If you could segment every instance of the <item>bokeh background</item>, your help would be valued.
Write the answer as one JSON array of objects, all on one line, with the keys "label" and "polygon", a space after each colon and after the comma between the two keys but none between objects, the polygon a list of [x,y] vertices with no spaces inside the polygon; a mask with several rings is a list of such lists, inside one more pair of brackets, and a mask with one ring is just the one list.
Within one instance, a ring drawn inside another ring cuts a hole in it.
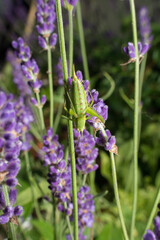
[{"label": "bokeh background", "polygon": [[[123,211],[129,228],[131,213],[133,179],[132,172],[132,164],[133,154],[132,150],[133,140],[133,115],[134,81],[134,63],[122,68],[120,65],[128,60],[121,49],[130,41],[133,42],[132,33],[132,28],[129,4],[129,0],[103,0],[99,1],[93,0],[81,0],[83,20],[88,61],[91,79],[90,80],[92,88],[96,88],[99,92],[100,96],[106,98],[105,102],[109,107],[109,116],[106,125],[109,130],[116,136],[119,154],[116,158],[118,181]],[[153,38],[152,46],[148,54],[142,94],[142,125],[139,152],[139,184],[137,220],[136,227],[141,235],[150,212],[157,189],[160,187],[160,81],[160,0],[155,0],[151,1],[147,0],[135,0],[138,21],[138,12],[142,6],[146,6],[149,12],[151,23]],[[47,61],[46,56],[41,50],[37,43],[37,37],[35,17],[36,5],[36,1],[22,0],[0,0],[0,89],[17,94],[16,86],[12,83],[12,68],[7,61],[7,52],[12,50],[11,41],[19,36],[23,36],[28,43],[32,51],[34,57],[37,61],[41,69],[41,74],[45,85],[47,85],[46,74]],[[108,189],[107,195],[96,200],[96,209],[94,234],[96,240],[111,239],[121,239],[120,225],[114,198],[110,165],[109,155],[101,149],[100,154],[97,160],[99,167],[95,176],[95,184],[96,192],[101,193]],[[23,188],[19,189],[20,197],[18,201],[22,203],[25,211],[24,220],[28,219],[30,215],[30,209],[32,205],[31,201],[26,201],[24,192],[28,187],[27,179],[23,171],[24,167],[22,163],[22,170],[20,174],[20,181]],[[74,23],[74,61],[77,70],[83,70],[76,16],[75,12]],[[26,228],[28,239],[45,239],[41,230],[37,223],[33,221],[33,226]],[[53,53],[54,86],[58,93],[59,88],[56,73],[56,66],[60,56],[58,43]],[[33,171],[36,177],[41,174],[41,166],[34,151],[33,153]],[[65,124],[62,120],[62,126],[57,130],[62,141],[67,137]],[[68,21],[66,12],[64,9],[64,20],[66,39],[66,46],[68,46]],[[113,90],[111,95],[107,98],[106,96],[110,88],[111,84],[104,75],[106,71],[112,78],[112,84]],[[0,239],[4,239],[5,235],[5,229],[1,227]],[[38,200],[46,211],[45,203],[42,197]],[[138,232],[134,232],[138,240],[140,239]],[[44,88],[43,92],[47,94],[47,88]]]}]

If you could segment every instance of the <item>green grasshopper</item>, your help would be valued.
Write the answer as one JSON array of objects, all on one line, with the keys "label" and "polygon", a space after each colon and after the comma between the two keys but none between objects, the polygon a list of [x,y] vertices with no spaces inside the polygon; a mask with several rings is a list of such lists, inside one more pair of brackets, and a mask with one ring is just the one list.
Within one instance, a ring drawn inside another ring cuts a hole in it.
[{"label": "green grasshopper", "polygon": [[[85,128],[86,120],[94,116],[98,118],[103,124],[104,122],[104,121],[103,117],[96,112],[92,107],[94,100],[92,100],[92,102],[89,107],[87,101],[87,97],[83,86],[81,82],[77,77],[75,73],[74,66],[73,67],[73,79],[70,91],[66,90],[66,94],[69,100],[70,104],[68,104],[68,106],[70,105],[69,110],[65,108],[66,111],[68,112],[69,116],[73,116],[73,120],[75,123],[76,129],[82,134]],[[86,118],[86,114],[87,113],[91,116],[87,117]]]}]

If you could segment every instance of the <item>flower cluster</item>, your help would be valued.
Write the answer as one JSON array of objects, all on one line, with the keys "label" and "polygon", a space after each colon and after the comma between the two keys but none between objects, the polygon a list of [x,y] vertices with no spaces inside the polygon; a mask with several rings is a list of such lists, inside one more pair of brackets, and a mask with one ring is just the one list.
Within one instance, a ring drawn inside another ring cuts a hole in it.
[{"label": "flower cluster", "polygon": [[81,135],[75,128],[74,131],[74,138],[76,158],[76,166],[77,170],[85,174],[90,173],[88,172],[94,171],[98,168],[98,164],[94,164],[94,162],[98,155],[98,148],[94,148],[96,143],[94,138],[86,129],[83,131],[83,135]]},{"label": "flower cluster", "polygon": [[15,110],[17,122],[20,130],[20,134],[21,134],[20,138],[23,144],[22,146],[22,150],[25,151],[29,150],[31,147],[29,142],[32,140],[32,136],[28,133],[29,128],[30,130],[30,125],[32,121],[33,123],[34,118],[30,108],[31,107],[27,106],[26,102],[25,102],[23,97],[19,97],[18,99],[14,101]]},{"label": "flower cluster", "polygon": [[67,166],[63,155],[63,147],[58,141],[58,137],[57,135],[53,135],[53,131],[50,127],[48,131],[47,130],[47,135],[43,137],[43,144],[42,150],[44,154],[44,166],[48,166],[49,164],[49,172],[48,177],[49,187],[52,192],[52,195],[57,198],[58,198],[59,201],[63,203],[67,201],[67,200],[71,198],[70,194],[72,185],[71,184],[71,172],[70,165]]},{"label": "flower cluster", "polygon": [[13,53],[14,52],[9,51],[7,55],[7,60],[8,60],[12,67],[13,81],[16,85],[19,91],[20,96],[23,96],[24,97],[28,95],[30,96],[31,94],[31,90],[24,78],[24,76],[22,72],[21,67],[17,59]]},{"label": "flower cluster", "polygon": [[[157,213],[159,214],[155,217],[154,222],[154,232],[150,231],[152,230],[147,230],[147,233],[143,236],[143,240],[159,240],[160,238],[160,212]],[[160,204],[158,204],[158,207],[160,211]]]},{"label": "flower cluster", "polygon": [[[124,47],[123,50],[126,55],[130,57],[129,61],[127,63],[123,64],[120,65],[125,65],[132,62],[132,63],[136,61],[136,57],[135,48],[133,43],[129,42],[127,47]],[[148,43],[141,44],[143,43],[139,42],[138,43],[138,49],[140,62],[147,51],[148,51],[150,46],[149,45]]]},{"label": "flower cluster", "polygon": [[[90,189],[88,186],[82,186],[79,191],[77,195],[78,201],[78,218],[79,236],[79,240],[85,240],[86,238],[85,234],[84,236],[83,234],[85,227],[91,228],[93,224],[94,220],[94,216],[93,214],[95,210],[95,207],[93,199],[93,195],[89,193]],[[73,221],[73,212],[71,216],[70,215],[70,220]],[[67,239],[69,240],[71,239],[70,236],[67,236]]]},{"label": "flower cluster", "polygon": [[141,8],[139,12],[139,25],[140,33],[142,40],[143,44],[144,43],[152,44],[151,43],[153,39],[153,36],[151,34],[152,32],[150,24],[150,20],[148,12],[148,10],[145,6]]},{"label": "flower cluster", "polygon": [[[19,156],[22,145],[22,143],[20,140],[19,135],[21,131],[21,127],[17,121],[15,106],[12,95],[7,96],[4,92],[0,92],[0,209],[3,210],[3,214],[0,217],[0,223],[3,224],[9,221],[13,216],[17,216],[21,214],[22,210],[23,210],[21,206],[12,207],[16,200],[16,196],[17,192],[15,188],[18,183],[18,181],[16,177],[19,171],[20,167],[20,161]],[[9,193],[9,197],[10,205],[4,201],[4,194],[2,190],[3,189],[2,185],[6,185],[10,189]]]},{"label": "flower cluster", "polygon": [[[42,81],[39,81],[37,77],[39,72],[39,70],[38,66],[36,62],[31,56],[30,48],[25,44],[24,40],[20,37],[16,40],[18,41],[12,41],[12,45],[15,50],[15,53],[18,58],[21,62],[21,69],[24,75],[28,81],[29,86],[32,88],[35,93],[39,93],[40,89],[42,86]],[[44,94],[41,98],[39,107],[41,107],[45,104],[46,100],[46,96]],[[38,106],[38,103],[36,99],[32,98],[31,97],[31,101],[34,105]]]},{"label": "flower cluster", "polygon": [[115,136],[111,136],[111,134],[109,130],[105,130],[106,135],[108,139],[107,143],[106,141],[103,134],[101,133],[103,132],[99,132],[99,136],[97,137],[96,138],[96,143],[99,145],[104,147],[106,149],[104,150],[110,151],[116,143],[116,139]]},{"label": "flower cluster", "polygon": [[41,0],[37,0],[37,9],[36,16],[38,24],[36,27],[38,32],[41,36],[38,36],[38,41],[40,46],[44,49],[48,49],[48,47],[54,48],[56,44],[57,40],[57,34],[55,33],[53,33],[55,27],[54,24],[56,19],[55,6],[55,1],[53,0],[47,0],[49,1]]}]

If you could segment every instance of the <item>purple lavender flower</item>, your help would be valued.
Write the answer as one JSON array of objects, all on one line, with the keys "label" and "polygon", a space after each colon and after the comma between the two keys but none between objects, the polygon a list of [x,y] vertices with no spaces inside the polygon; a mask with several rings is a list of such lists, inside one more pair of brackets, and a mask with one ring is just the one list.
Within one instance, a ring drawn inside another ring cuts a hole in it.
[{"label": "purple lavender flower", "polygon": [[22,72],[21,67],[17,60],[18,59],[14,56],[13,52],[9,51],[7,54],[7,59],[10,63],[12,67],[13,81],[16,85],[19,91],[19,94],[24,97],[24,96],[31,95],[31,90],[28,85],[24,78],[24,76]]},{"label": "purple lavender flower", "polygon": [[42,1],[37,0],[37,9],[36,16],[38,25],[36,26],[38,32],[41,36],[38,37],[38,41],[40,46],[44,49],[48,49],[48,47],[54,48],[56,44],[57,40],[57,34],[52,32],[54,32],[54,24],[56,19],[55,6],[55,2],[54,0],[50,0],[44,1],[46,0],[40,0]]},{"label": "purple lavender flower", "polygon": [[59,199],[62,203],[67,201],[71,197],[70,194],[72,186],[71,183],[71,171],[70,164],[66,165],[63,154],[63,145],[61,145],[58,141],[58,137],[57,135],[53,135],[53,131],[50,127],[47,132],[47,135],[43,137],[43,145],[42,150],[44,153],[44,158],[43,156],[44,162],[44,166],[48,166],[49,164],[49,172],[48,177],[49,187],[52,192],[53,196]]},{"label": "purple lavender flower", "polygon": [[[38,80],[37,75],[38,77],[39,71],[39,70],[38,66],[36,62],[32,57],[31,59],[31,54],[28,54],[26,58],[26,51],[30,53],[30,48],[25,44],[23,39],[22,38],[18,38],[18,40],[12,42],[12,45],[15,50],[15,53],[17,57],[21,60],[21,69],[24,75],[28,81],[28,85],[32,88],[35,93],[39,93],[40,89],[42,86],[42,81]],[[42,107],[44,104],[43,102],[46,102],[44,101],[44,97],[43,95],[42,102],[39,106],[37,102],[37,107]],[[31,102],[33,103],[32,99]],[[36,105],[35,103],[34,105]]]},{"label": "purple lavender flower", "polygon": [[[136,60],[136,56],[134,44],[130,42],[128,43],[128,47],[124,47],[123,50],[126,55],[129,56],[132,61],[130,62],[134,62]],[[149,47],[149,44],[147,43],[142,44],[141,42],[138,42],[138,47],[139,57],[140,59],[143,58],[144,54],[148,51]]]},{"label": "purple lavender flower", "polygon": [[[0,207],[3,211],[3,213],[0,217],[0,223],[2,224],[6,223],[14,216],[16,216],[20,215],[22,211],[22,207],[19,206],[20,211],[16,212],[16,215],[15,214],[15,208],[12,206],[15,202],[17,193],[15,188],[18,183],[17,176],[20,168],[20,164],[19,155],[21,150],[22,144],[20,140],[19,134],[21,133],[22,125],[18,121],[16,113],[15,104],[11,95],[7,96],[4,92],[0,92],[0,98],[1,102],[0,107],[0,160],[1,158],[0,165]],[[10,189],[9,194],[9,199],[11,206],[6,206],[2,189],[2,184],[6,184]]]},{"label": "purple lavender flower", "polygon": [[[82,186],[79,191],[77,195],[78,199],[78,219],[79,235],[79,239],[81,240],[85,240],[86,238],[85,234],[84,236],[83,233],[85,228],[91,228],[93,224],[94,220],[94,216],[93,214],[95,210],[94,202],[93,199],[93,195],[89,193],[90,189],[88,186]],[[73,211],[70,217],[70,220],[73,221]],[[70,236],[69,235],[65,236],[70,240]]]},{"label": "purple lavender flower", "polygon": [[25,44],[24,40],[20,37],[16,40],[18,41],[12,41],[12,45],[13,47],[16,51],[15,51],[17,58],[24,62],[26,62],[30,59],[31,55],[30,48]]},{"label": "purple lavender flower", "polygon": [[142,40],[143,43],[148,43],[150,45],[153,39],[152,32],[150,24],[150,20],[148,12],[148,9],[144,6],[140,9],[139,14],[139,25],[140,33]]},{"label": "purple lavender flower", "polygon": [[96,157],[97,159],[98,153],[98,148],[95,148],[95,140],[91,134],[86,130],[83,131],[83,137],[75,128],[74,131],[74,138],[76,158],[76,166],[77,170],[83,173],[88,173],[92,171],[94,171],[98,168],[98,164],[94,164]]},{"label": "purple lavender flower", "polygon": [[100,130],[99,135],[100,136],[96,137],[96,143],[101,146],[104,146],[105,150],[109,151],[110,150],[112,149],[116,142],[116,140],[115,136],[111,136],[111,134],[109,130],[107,130],[105,131],[108,139],[107,143],[101,131]]},{"label": "purple lavender flower", "polygon": [[[152,232],[151,230],[147,230],[147,233],[143,236],[143,240],[159,240],[160,238],[160,220],[159,211],[158,214],[155,218],[154,221],[154,231]],[[158,208],[160,209],[160,204],[158,204]]]}]

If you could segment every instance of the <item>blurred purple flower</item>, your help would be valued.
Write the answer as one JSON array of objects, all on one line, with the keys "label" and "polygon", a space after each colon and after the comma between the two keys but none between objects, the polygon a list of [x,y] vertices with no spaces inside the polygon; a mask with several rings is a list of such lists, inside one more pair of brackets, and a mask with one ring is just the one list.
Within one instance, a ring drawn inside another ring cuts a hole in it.
[{"label": "blurred purple flower", "polygon": [[40,0],[42,1],[37,0],[37,9],[36,16],[38,25],[36,26],[38,32],[41,36],[38,37],[38,41],[40,46],[44,49],[46,50],[49,47],[54,48],[56,44],[57,40],[57,34],[55,33],[53,33],[55,27],[54,26],[56,18],[55,7],[55,2],[54,0],[50,0],[44,1],[46,0]]},{"label": "blurred purple flower", "polygon": [[[124,47],[123,49],[124,53],[130,57],[130,59],[133,59],[133,61],[136,60],[136,56],[134,44],[130,42],[128,43],[128,47]],[[140,42],[138,42],[138,48],[139,56],[141,59],[144,55],[149,49],[149,44],[147,43],[143,44]]]},{"label": "blurred purple flower", "polygon": [[140,33],[142,40],[143,45],[145,43],[149,43],[147,44],[151,45],[151,43],[153,39],[153,37],[152,32],[150,24],[150,20],[148,12],[148,9],[144,6],[140,9],[139,14],[139,25]]},{"label": "blurred purple flower", "polygon": [[[19,136],[20,136],[22,129],[24,125],[19,119],[17,115],[17,111],[15,107],[16,105],[12,96],[10,95],[7,96],[2,90],[0,93],[0,160],[0,209],[5,213],[0,216],[0,223],[3,224],[9,221],[15,214],[15,208],[11,205],[15,204],[17,192],[15,188],[18,183],[17,176],[20,169],[20,162],[19,155],[22,147],[22,143]],[[6,206],[3,193],[1,184],[6,184],[9,189],[9,196],[10,206]],[[22,210],[21,206],[21,211],[16,212],[17,216],[21,214]]]}]

